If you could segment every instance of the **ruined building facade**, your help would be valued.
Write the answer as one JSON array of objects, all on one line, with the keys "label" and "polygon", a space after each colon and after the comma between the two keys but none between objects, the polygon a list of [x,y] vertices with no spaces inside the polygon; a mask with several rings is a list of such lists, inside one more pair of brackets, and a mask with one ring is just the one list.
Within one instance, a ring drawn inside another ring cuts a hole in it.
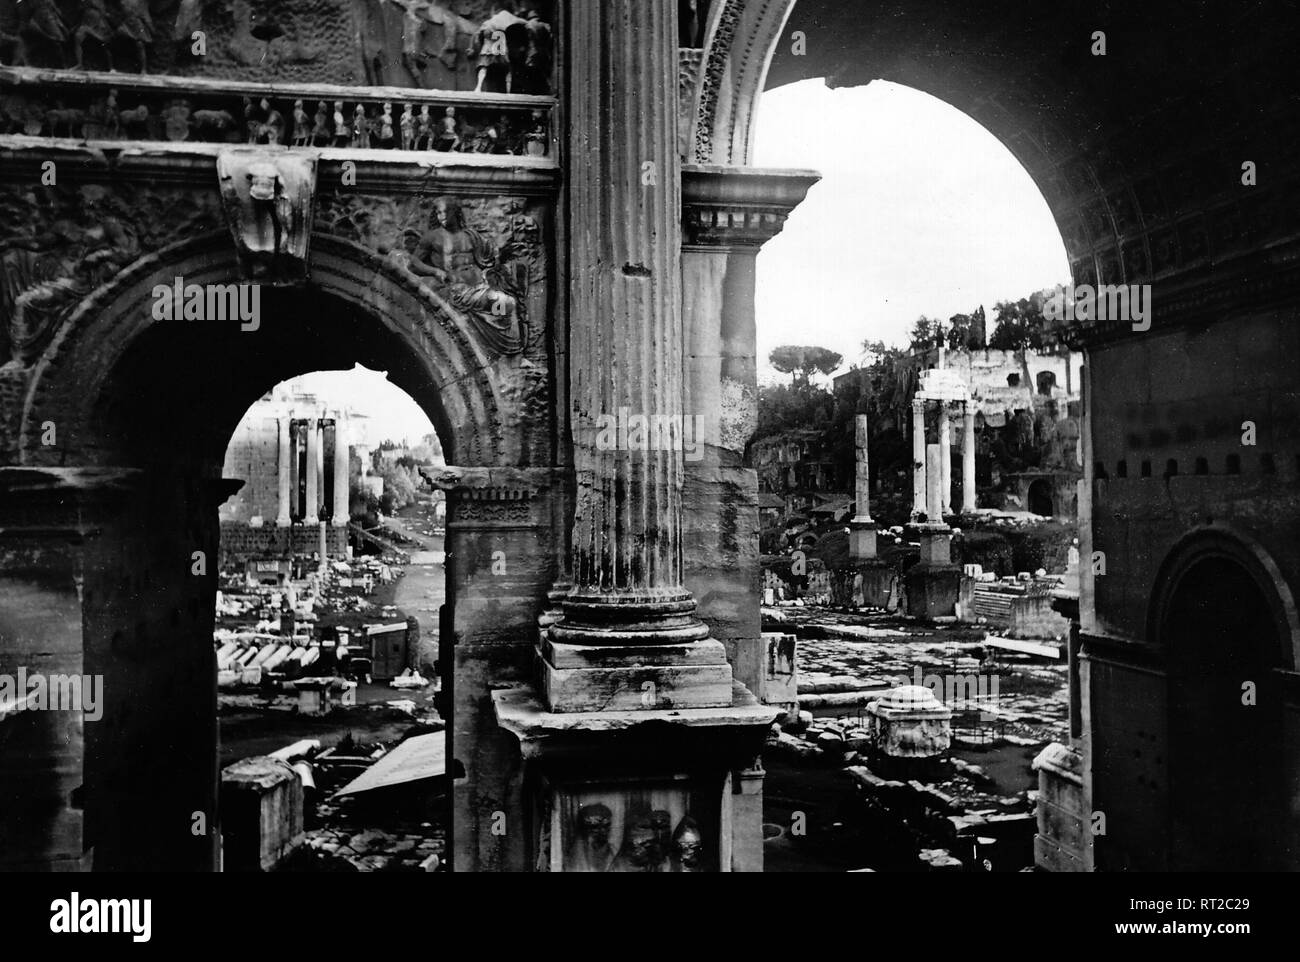
[{"label": "ruined building facade", "polygon": [[320,553],[320,524],[325,523],[325,541],[328,557],[345,558],[348,538],[352,440],[355,423],[343,410],[329,408],[312,396],[284,389],[260,399],[247,411],[226,449],[222,476],[243,481],[243,485],[219,508],[222,562]]},{"label": "ruined building facade", "polygon": [[[1105,809],[1109,834],[1088,855],[1098,867],[1190,865],[1294,831],[1296,693],[1294,419],[1297,118],[1287,94],[1295,18],[1174,19],[1156,3],[1111,11],[1105,67],[1091,60],[1092,17],[1073,7],[1020,9],[987,2],[790,0],[539,0],[533,11],[480,0],[453,5],[346,0],[238,0],[230,4],[2,0],[0,25],[0,666],[104,675],[103,719],[39,712],[0,721],[0,865],[6,868],[213,868],[217,836],[190,833],[195,811],[215,825],[214,564],[192,575],[194,552],[218,552],[220,507],[238,488],[223,477],[224,447],[244,411],[276,383],[315,369],[380,369],[427,410],[445,446],[450,567],[441,656],[454,762],[455,870],[753,870],[761,867],[762,743],[777,710],[761,704],[757,484],[743,451],[755,424],[754,275],[756,254],[815,183],[816,174],[750,167],[755,111],[763,88],[816,76],[841,86],[885,78],[923,89],[964,110],[1004,141],[1037,182],[1062,231],[1076,283],[1152,283],[1152,332],[1099,331],[1087,342],[1084,529],[1108,570],[1086,587],[1082,607],[1081,806]],[[600,422],[623,408],[651,417],[703,416],[704,456],[687,461],[671,442],[609,451]],[[1186,598],[1248,599],[1251,630],[1232,639],[1187,622]],[[1207,806],[1257,791],[1269,815],[1202,838],[1190,830]],[[259,285],[256,316],[234,315],[220,292],[160,311],[160,291]],[[1258,686],[1258,714],[1224,716],[1223,673]],[[1242,186],[1242,162],[1258,165],[1258,186]],[[1248,419],[1259,444],[1233,448]],[[1214,795],[1247,767],[1246,787]]]}]

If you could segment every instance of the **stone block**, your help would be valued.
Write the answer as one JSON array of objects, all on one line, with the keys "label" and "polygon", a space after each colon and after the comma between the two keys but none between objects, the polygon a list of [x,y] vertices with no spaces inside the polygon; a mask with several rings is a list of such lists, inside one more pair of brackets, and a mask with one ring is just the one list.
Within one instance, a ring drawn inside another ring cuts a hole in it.
[{"label": "stone block", "polygon": [[930,620],[940,617],[950,617],[954,615],[960,594],[962,573],[959,567],[952,565],[933,565],[922,562],[909,569],[905,579],[907,589],[908,613],[914,617]]},{"label": "stone block", "polygon": [[[678,663],[643,664],[635,661],[635,656],[617,657],[612,652],[604,667],[560,668],[541,658],[543,695],[550,712],[561,712],[659,710],[726,707],[732,705],[732,671],[721,645],[716,642],[701,642],[705,650],[716,652],[716,661],[710,664],[692,660],[701,656],[700,651],[687,655]],[[694,649],[695,645],[670,647]]]},{"label": "stone block", "polygon": [[221,802],[224,867],[226,871],[271,871],[303,843],[303,783],[288,763],[270,757],[251,757],[232,764],[222,771]]}]

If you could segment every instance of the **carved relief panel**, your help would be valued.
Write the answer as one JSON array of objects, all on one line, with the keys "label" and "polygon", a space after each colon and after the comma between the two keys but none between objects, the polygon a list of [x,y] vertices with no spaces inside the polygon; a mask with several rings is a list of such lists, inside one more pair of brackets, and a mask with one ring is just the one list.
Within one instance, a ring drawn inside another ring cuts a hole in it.
[{"label": "carved relief panel", "polygon": [[537,871],[640,873],[717,872],[724,854],[720,842],[721,817],[718,793],[698,779],[681,776],[656,780],[565,781],[546,784],[536,813]]},{"label": "carved relief panel", "polygon": [[219,0],[0,0],[0,64],[64,69],[113,70],[212,78],[538,94],[553,92],[555,0]]},{"label": "carved relief panel", "polygon": [[316,217],[316,229],[348,238],[383,255],[440,303],[446,313],[474,338],[488,359],[514,358],[531,366],[544,366],[549,290],[548,256],[542,238],[548,235],[549,209],[544,201],[515,197],[461,197],[445,194],[394,197],[337,193],[320,197]]}]

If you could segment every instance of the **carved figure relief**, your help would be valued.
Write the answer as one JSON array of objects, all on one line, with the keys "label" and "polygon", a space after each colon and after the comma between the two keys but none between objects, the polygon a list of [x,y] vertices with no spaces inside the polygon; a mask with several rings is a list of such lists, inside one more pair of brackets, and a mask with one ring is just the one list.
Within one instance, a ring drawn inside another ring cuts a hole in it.
[{"label": "carved figure relief", "polygon": [[27,367],[39,357],[57,330],[82,300],[112,280],[137,259],[174,241],[212,230],[221,223],[214,196],[198,196],[186,191],[121,190],[115,193],[100,185],[82,185],[76,188],[6,188],[0,191],[0,317],[5,321],[0,336],[0,363]]},{"label": "carved figure relief", "polygon": [[543,210],[536,202],[510,197],[464,199],[450,196],[396,198],[349,194],[327,194],[318,201],[316,229],[348,238],[383,255],[444,304],[446,316],[481,344],[488,355],[519,358],[522,364],[534,363],[543,347],[548,280],[548,261],[542,236]]},{"label": "carved figure relief", "polygon": [[[264,81],[337,83],[372,86],[407,86],[421,89],[476,90],[484,62],[494,68],[485,88],[505,93],[505,73],[515,93],[550,94],[554,59],[552,32],[554,0],[496,4],[488,0],[233,0],[0,0],[0,64],[66,69],[119,70]],[[192,49],[194,34],[201,31],[205,41],[201,56]],[[498,34],[502,25],[512,28],[507,39]]]},{"label": "carved figure relief", "polygon": [[527,293],[528,277],[526,266],[519,263],[509,245],[499,249],[490,238],[466,225],[460,201],[446,196],[435,199],[429,230],[422,235],[406,259],[406,269],[423,279],[423,285],[445,295],[451,305],[471,319],[480,338],[495,355],[520,355],[527,346],[528,334],[521,308]]},{"label": "carved figure relief", "polygon": [[[692,802],[703,800],[678,782],[661,786],[638,784],[629,787],[558,789],[544,806],[549,816],[539,828],[540,863],[546,862],[550,870],[572,872],[660,873],[716,871],[716,851],[710,847],[700,820],[691,812]],[[562,850],[550,849],[560,843]]]},{"label": "carved figure relief", "polygon": [[34,84],[8,88],[0,98],[0,134],[15,133],[96,140],[155,140],[282,145],[293,147],[336,147],[545,156],[550,150],[549,114],[537,108],[439,107],[406,105],[400,119],[394,119],[394,105],[388,101],[333,101],[333,109],[320,100],[313,117],[307,113],[307,100],[189,91],[182,97],[155,88],[107,87],[82,84],[44,88]]},{"label": "carved figure relief", "polygon": [[613,814],[607,805],[596,803],[579,809],[574,840],[565,858],[568,872],[607,872],[616,856],[609,840]]},{"label": "carved figure relief", "polygon": [[529,40],[526,22],[511,11],[506,3],[497,0],[493,5],[493,15],[478,28],[472,50],[477,68],[477,80],[476,91],[490,90],[508,93],[514,92],[514,77],[516,65],[521,67]]},{"label": "carved figure relief", "polygon": [[241,271],[246,277],[274,284],[293,284],[306,280],[308,246],[313,217],[316,171],[316,159],[308,155],[245,149],[233,149],[220,154],[217,165],[223,204],[236,247]]}]

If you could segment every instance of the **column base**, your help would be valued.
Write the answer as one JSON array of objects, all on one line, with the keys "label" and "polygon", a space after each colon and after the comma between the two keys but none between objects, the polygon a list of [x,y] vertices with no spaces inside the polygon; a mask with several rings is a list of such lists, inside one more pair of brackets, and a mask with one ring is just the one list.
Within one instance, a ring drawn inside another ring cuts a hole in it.
[{"label": "column base", "polygon": [[955,565],[930,563],[923,560],[907,571],[906,580],[908,614],[914,617],[930,620],[937,618],[954,616],[960,595],[962,569]]},{"label": "column base", "polygon": [[918,524],[917,529],[920,541],[921,563],[933,565],[947,565],[951,563],[951,550],[952,530],[947,524]]},{"label": "column base", "polygon": [[711,639],[678,644],[650,645],[573,645],[545,637],[539,649],[540,686],[547,708],[552,712],[667,710],[690,708],[723,708],[732,705],[732,673],[723,644]]},{"label": "column base", "polygon": [[492,694],[497,725],[517,738],[524,771],[526,831],[508,836],[509,842],[525,849],[530,869],[545,872],[721,872],[762,870],[762,768],[757,759],[777,710],[762,705],[741,685],[735,684],[727,708],[552,713],[527,689],[501,690]]},{"label": "column base", "polygon": [[862,521],[854,520],[850,522],[849,529],[850,558],[854,561],[869,561],[877,559],[877,526],[875,522],[869,519]]}]

